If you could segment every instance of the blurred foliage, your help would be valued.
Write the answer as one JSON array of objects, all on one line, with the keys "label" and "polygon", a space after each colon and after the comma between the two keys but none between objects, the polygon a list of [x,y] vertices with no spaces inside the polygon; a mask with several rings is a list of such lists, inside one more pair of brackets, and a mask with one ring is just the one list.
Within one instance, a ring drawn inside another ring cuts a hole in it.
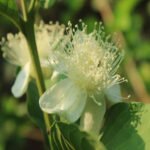
[{"label": "blurred foliage", "polygon": [[[106,28],[108,32],[115,32],[120,31],[124,33],[125,39],[127,43],[126,56],[124,57],[132,56],[137,67],[138,72],[142,78],[147,90],[150,95],[150,27],[150,1],[146,0],[110,0],[109,3],[110,3],[115,17],[115,21]],[[38,131],[28,118],[27,110],[24,97],[19,100],[10,97],[11,93],[11,88],[15,75],[15,68],[5,62],[0,51],[0,110],[0,150],[18,149],[22,150],[34,148],[39,149],[43,149],[42,138]],[[92,4],[92,0],[55,0],[42,5],[48,9],[44,10],[40,8],[39,13],[45,22],[54,21],[54,22],[58,21],[65,24],[70,20],[73,24],[77,24],[80,18],[88,25],[88,30],[91,31],[94,25],[94,21],[102,21],[102,17],[100,13],[94,8]],[[0,16],[0,37],[5,36],[7,33],[12,32],[14,33],[18,30],[12,26],[14,25],[4,18]],[[132,88],[132,84],[123,84],[123,93],[132,95],[132,100],[136,100],[136,96]],[[119,69],[126,78],[126,74],[124,68]],[[37,130],[36,132],[33,131]]]},{"label": "blurred foliage", "polygon": [[[40,141],[39,140],[35,140],[33,136],[32,136],[33,132],[34,134],[33,127],[35,128],[31,122],[29,120],[27,114],[26,106],[24,102],[19,102],[15,99],[11,97],[5,96],[3,99],[1,96],[0,111],[0,115],[1,113],[0,120],[0,150],[7,150],[11,149],[13,150],[20,149],[24,150],[32,148],[29,143],[32,143],[33,148],[42,149],[43,147]],[[38,135],[36,132],[35,136]]]}]

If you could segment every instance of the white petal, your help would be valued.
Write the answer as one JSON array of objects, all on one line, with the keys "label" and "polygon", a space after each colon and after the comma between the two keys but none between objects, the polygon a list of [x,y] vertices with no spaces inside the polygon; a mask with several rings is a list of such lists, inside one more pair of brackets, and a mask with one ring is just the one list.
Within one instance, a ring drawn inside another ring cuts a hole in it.
[{"label": "white petal", "polygon": [[74,88],[74,91],[71,92],[74,92],[75,92],[76,100],[75,101],[73,105],[72,103],[72,106],[68,108],[64,113],[63,111],[63,115],[62,113],[64,119],[67,120],[67,121],[72,123],[78,120],[82,114],[85,107],[87,96],[86,92],[78,90],[76,90],[76,93]]},{"label": "white petal", "polygon": [[28,62],[30,57],[29,58],[29,53],[27,44],[23,34],[19,32],[19,33],[14,35],[10,33],[7,36],[7,41],[2,41],[2,49],[4,58],[11,63],[18,66],[23,66]]},{"label": "white petal", "polygon": [[122,101],[121,90],[120,91],[120,86],[121,85],[117,84],[115,85],[114,85],[108,89],[105,90],[106,97],[108,98],[109,102],[111,105]]},{"label": "white petal", "polygon": [[[104,115],[106,110],[106,106],[105,102],[104,97],[99,95],[100,96],[95,97],[98,102],[98,103],[95,103],[92,98],[89,98],[87,101],[84,112],[81,118],[80,125],[83,130],[97,136],[98,134],[99,136],[100,128],[102,127]],[[97,104],[99,103],[99,105]]]},{"label": "white petal", "polygon": [[22,96],[26,91],[28,85],[30,74],[30,63],[27,63],[19,73],[17,76],[17,77],[14,84],[13,85],[11,90],[14,96],[17,97],[17,98]]},{"label": "white petal", "polygon": [[55,113],[59,115],[64,119],[69,122],[75,122],[80,116],[84,108],[86,100],[87,95],[85,91],[83,89],[83,91],[75,85],[72,81],[67,78],[67,79],[62,80],[57,83],[46,91],[40,99],[39,103],[42,110],[48,113]]},{"label": "white petal", "polygon": [[40,61],[41,65],[44,78],[47,79],[51,77],[53,72],[53,69],[48,60],[43,60],[45,59],[41,60]]}]

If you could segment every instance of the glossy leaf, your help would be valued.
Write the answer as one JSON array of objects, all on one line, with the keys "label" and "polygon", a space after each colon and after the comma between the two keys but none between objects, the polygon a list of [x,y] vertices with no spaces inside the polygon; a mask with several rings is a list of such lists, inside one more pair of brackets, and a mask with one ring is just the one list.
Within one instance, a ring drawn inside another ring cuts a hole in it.
[{"label": "glossy leaf", "polygon": [[135,150],[133,149],[140,150],[148,150],[150,147],[150,118],[149,120],[150,112],[150,105],[136,102],[133,103],[120,103],[113,106],[108,112],[106,116],[106,122],[105,122],[103,130],[102,129],[103,135],[101,139],[101,140],[104,144],[108,150]]}]

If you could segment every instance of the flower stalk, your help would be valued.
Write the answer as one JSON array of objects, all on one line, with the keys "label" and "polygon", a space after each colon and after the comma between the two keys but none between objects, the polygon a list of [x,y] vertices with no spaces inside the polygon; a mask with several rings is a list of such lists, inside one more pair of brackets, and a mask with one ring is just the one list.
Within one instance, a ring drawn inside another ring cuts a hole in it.
[{"label": "flower stalk", "polygon": [[27,13],[26,6],[26,2],[25,4],[24,0],[21,0],[21,7],[24,21],[27,21],[27,14],[26,11]]},{"label": "flower stalk", "polygon": [[[29,47],[29,51],[31,59],[32,64],[33,66],[33,70],[37,86],[39,93],[40,96],[44,93],[46,89],[45,88],[44,80],[43,78],[42,71],[41,67],[38,53],[37,48],[36,42],[35,39],[34,27],[34,23],[33,18],[31,19],[27,17],[29,17],[27,12],[26,5],[25,1],[23,0],[21,0],[22,11],[23,15],[24,23],[23,34],[25,35],[27,42],[27,43]],[[44,122],[45,120],[45,125],[47,133],[49,133],[50,128],[51,126],[50,127],[50,122],[49,117],[47,113],[43,112]],[[49,144],[50,147],[50,136],[48,136]]]}]

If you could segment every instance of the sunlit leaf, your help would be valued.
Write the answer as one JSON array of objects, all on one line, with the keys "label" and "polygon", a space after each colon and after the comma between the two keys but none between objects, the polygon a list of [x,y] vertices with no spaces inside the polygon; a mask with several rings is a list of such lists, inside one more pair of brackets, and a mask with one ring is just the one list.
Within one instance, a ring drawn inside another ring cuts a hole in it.
[{"label": "sunlit leaf", "polygon": [[108,150],[135,150],[133,149],[140,150],[148,150],[150,147],[150,141],[149,143],[150,137],[150,118],[149,120],[150,112],[150,105],[136,102],[132,103],[120,103],[113,106],[109,111],[106,116],[106,122],[102,131],[103,131],[103,135],[101,139],[104,144]]}]

